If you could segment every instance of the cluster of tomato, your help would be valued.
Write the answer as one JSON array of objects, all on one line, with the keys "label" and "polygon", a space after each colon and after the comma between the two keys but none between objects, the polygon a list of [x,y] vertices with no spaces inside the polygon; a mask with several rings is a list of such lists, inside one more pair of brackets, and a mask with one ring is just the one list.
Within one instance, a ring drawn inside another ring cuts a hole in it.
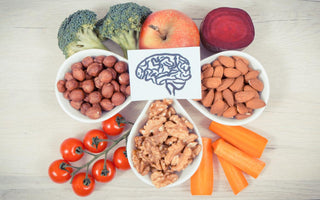
[{"label": "cluster of tomato", "polygon": [[[121,134],[124,128],[124,124],[119,124],[116,118],[122,118],[121,114],[117,114],[109,119],[102,122],[102,130],[96,129],[91,130],[86,133],[82,141],[75,138],[69,138],[63,141],[59,148],[63,159],[58,159],[51,163],[48,170],[49,177],[56,183],[64,183],[72,178],[72,182],[71,182],[73,190],[78,196],[88,196],[94,189],[95,185],[95,181],[102,182],[110,182],[114,177],[116,172],[116,168],[123,170],[131,169],[127,158],[125,146],[121,146],[114,151],[113,160],[107,160],[103,158],[98,160],[97,159],[107,151],[108,141],[108,136],[116,136]],[[95,161],[91,169],[91,174],[87,172],[79,172],[83,168],[89,168],[90,161],[84,165],[79,167],[72,166],[69,162],[74,162],[80,160],[83,156],[85,152],[94,156],[93,161]]]}]

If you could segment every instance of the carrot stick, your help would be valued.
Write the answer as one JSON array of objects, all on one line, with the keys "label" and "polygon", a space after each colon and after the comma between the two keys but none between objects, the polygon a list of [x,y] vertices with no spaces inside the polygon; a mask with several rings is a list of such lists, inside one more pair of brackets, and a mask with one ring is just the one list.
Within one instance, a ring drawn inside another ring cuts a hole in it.
[{"label": "carrot stick", "polygon": [[191,194],[194,195],[211,195],[213,191],[214,176],[213,171],[213,150],[211,145],[212,141],[210,138],[208,138],[202,137],[203,153],[201,162],[199,166],[199,167],[195,173],[191,178]]},{"label": "carrot stick", "polygon": [[217,123],[213,121],[212,121],[209,127],[209,129],[231,144],[238,148],[242,151],[248,154],[253,157],[258,158],[260,158],[263,152],[268,141],[267,139],[260,135],[250,130],[240,126],[228,126]]},{"label": "carrot stick", "polygon": [[246,179],[241,170],[240,170],[228,162],[224,159],[222,157],[218,156],[218,158],[223,169],[226,177],[232,189],[234,194],[236,195],[241,191],[248,186],[248,183]]},{"label": "carrot stick", "polygon": [[230,163],[244,172],[255,178],[257,178],[263,169],[265,165],[266,164],[262,161],[252,157],[226,142],[222,139],[221,138],[212,143],[213,149],[214,147],[214,152],[216,155],[221,157]]}]

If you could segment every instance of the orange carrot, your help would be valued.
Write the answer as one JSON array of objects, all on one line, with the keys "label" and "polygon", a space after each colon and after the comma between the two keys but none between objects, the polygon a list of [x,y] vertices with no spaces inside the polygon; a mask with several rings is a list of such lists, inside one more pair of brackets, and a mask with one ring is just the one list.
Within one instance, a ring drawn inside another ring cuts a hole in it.
[{"label": "orange carrot", "polygon": [[203,153],[201,162],[199,166],[199,167],[195,173],[191,178],[191,194],[194,195],[211,195],[213,191],[214,174],[213,173],[213,150],[211,145],[212,141],[210,138],[208,138],[202,137]]},{"label": "orange carrot", "polygon": [[265,166],[265,163],[262,161],[252,157],[226,142],[222,139],[221,138],[212,143],[213,149],[214,147],[214,152],[216,155],[221,157],[230,163],[244,172],[255,178],[257,178]]},{"label": "orange carrot", "polygon": [[268,141],[267,139],[260,135],[250,130],[240,126],[228,126],[217,123],[213,121],[212,121],[209,127],[209,129],[218,135],[225,140],[239,149],[244,152],[255,158],[260,158],[263,152]]},{"label": "orange carrot", "polygon": [[240,170],[228,162],[224,159],[222,157],[218,156],[218,158],[223,169],[226,177],[232,189],[234,194],[236,195],[241,191],[248,186],[248,183],[246,179],[241,170]]}]

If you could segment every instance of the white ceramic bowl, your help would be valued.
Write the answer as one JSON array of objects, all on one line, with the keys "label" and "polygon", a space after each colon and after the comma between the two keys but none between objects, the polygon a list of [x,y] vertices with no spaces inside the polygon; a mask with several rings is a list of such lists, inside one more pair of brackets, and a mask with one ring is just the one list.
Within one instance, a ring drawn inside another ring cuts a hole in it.
[{"label": "white ceramic bowl", "polygon": [[[264,83],[264,88],[262,92],[260,94],[260,98],[267,104],[269,98],[270,90],[269,82],[267,74],[261,63],[249,54],[239,51],[225,51],[218,53],[201,60],[201,66],[204,64],[213,62],[217,58],[222,55],[227,56],[240,56],[245,58],[250,62],[249,66],[254,69],[260,71],[260,74],[258,78]],[[239,125],[243,125],[248,123],[258,118],[263,112],[265,108],[265,107],[257,109],[254,110],[252,115],[249,117],[245,119],[240,120],[227,118],[210,113],[210,110],[202,105],[201,102],[199,102],[189,99],[188,101],[197,109],[209,119],[222,124],[234,126]]]},{"label": "white ceramic bowl", "polygon": [[[141,113],[134,124],[128,137],[127,146],[127,152],[129,163],[131,167],[132,170],[137,177],[144,182],[149,185],[154,186],[150,178],[150,174],[148,175],[142,176],[135,168],[133,164],[132,157],[132,151],[135,149],[134,138],[139,135],[139,129],[140,129],[144,126],[147,121],[148,115],[148,109],[153,101],[151,100],[149,101],[148,101]],[[202,149],[199,154],[188,167],[183,170],[179,173],[179,177],[177,181],[162,188],[164,188],[173,187],[183,183],[184,182],[190,179],[193,174],[195,173],[199,166],[201,161],[202,155]],[[195,124],[190,117],[177,100],[173,100],[173,104],[172,105],[175,109],[178,115],[181,116],[185,117],[189,122],[193,124],[194,128],[194,133],[198,134],[198,142],[202,147],[202,143],[200,134]]]},{"label": "white ceramic bowl", "polygon": [[57,89],[57,83],[59,80],[63,80],[66,72],[70,72],[71,70],[71,65],[77,62],[79,62],[84,58],[88,56],[93,56],[106,55],[104,56],[112,55],[118,58],[118,60],[128,62],[126,59],[116,54],[109,51],[98,49],[90,49],[88,50],[84,50],[74,54],[65,60],[59,69],[56,77],[55,92],[58,102],[62,109],[72,118],[81,122],[90,123],[94,123],[103,121],[111,117],[122,110],[124,108],[131,102],[131,97],[129,96],[127,97],[125,102],[122,104],[107,112],[103,110],[101,117],[98,119],[91,119],[88,117],[84,115],[79,111],[73,108],[70,104],[69,100],[68,100],[63,97],[63,93],[60,93]]}]

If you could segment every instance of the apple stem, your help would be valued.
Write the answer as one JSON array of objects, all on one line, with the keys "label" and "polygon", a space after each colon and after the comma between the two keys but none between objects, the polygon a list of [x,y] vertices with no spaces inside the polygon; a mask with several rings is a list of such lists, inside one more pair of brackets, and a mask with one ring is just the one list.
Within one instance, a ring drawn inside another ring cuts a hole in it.
[{"label": "apple stem", "polygon": [[156,26],[151,24],[150,26],[149,24],[149,27],[156,31],[160,34],[160,37],[164,40],[166,40],[166,34],[161,33],[159,28]]}]

